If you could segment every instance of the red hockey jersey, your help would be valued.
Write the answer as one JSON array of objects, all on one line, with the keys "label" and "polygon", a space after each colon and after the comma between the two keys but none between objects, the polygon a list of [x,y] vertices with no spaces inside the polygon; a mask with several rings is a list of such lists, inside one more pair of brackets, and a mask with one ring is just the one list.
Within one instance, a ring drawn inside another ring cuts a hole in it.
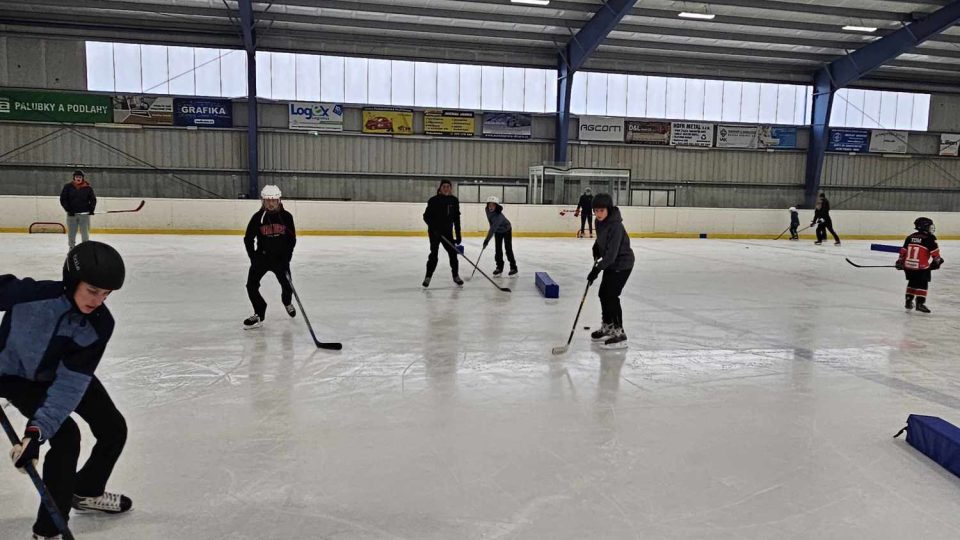
[{"label": "red hockey jersey", "polygon": [[940,252],[935,235],[919,231],[912,234],[905,239],[903,246],[900,250],[900,259],[903,263],[904,270],[929,270],[932,262],[940,259]]}]

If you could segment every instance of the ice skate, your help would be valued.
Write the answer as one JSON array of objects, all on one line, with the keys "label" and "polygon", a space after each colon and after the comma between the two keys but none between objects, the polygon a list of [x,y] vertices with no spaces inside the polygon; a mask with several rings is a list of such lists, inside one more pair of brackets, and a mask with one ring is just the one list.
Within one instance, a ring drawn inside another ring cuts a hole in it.
[{"label": "ice skate", "polygon": [[508,274],[510,276],[514,276],[518,273],[518,269],[515,265],[513,268],[512,266]]},{"label": "ice skate", "polygon": [[622,328],[616,327],[612,331],[611,335],[605,340],[601,346],[601,348],[609,350],[623,349],[627,348],[627,336]]},{"label": "ice skate", "polygon": [[604,341],[612,335],[613,328],[612,324],[603,323],[599,329],[591,333],[591,339],[595,342]]},{"label": "ice skate", "polygon": [[926,299],[923,297],[918,297],[916,300],[916,311],[923,313],[931,313],[931,310],[925,306]]},{"label": "ice skate", "polygon": [[493,276],[498,277],[502,275],[503,269],[502,267],[497,267],[493,273],[492,274]]},{"label": "ice skate", "polygon": [[53,536],[45,536],[34,534],[30,535],[32,540],[62,540],[63,538],[62,534],[57,534]]},{"label": "ice skate", "polygon": [[296,316],[296,310],[292,304],[285,306],[285,309],[288,315],[292,318]]},{"label": "ice skate", "polygon": [[262,326],[262,319],[258,315],[254,314],[254,315],[248,318],[243,321],[244,329],[249,330],[259,328]]},{"label": "ice skate", "polygon": [[833,244],[836,246],[840,246],[841,244],[841,242],[839,241],[837,241]]},{"label": "ice skate", "polygon": [[422,287],[426,288],[429,287],[432,277],[430,274],[426,275],[422,283]]},{"label": "ice skate", "polygon": [[81,511],[97,511],[114,514],[123,513],[129,511],[132,506],[132,500],[123,495],[108,492],[104,492],[103,494],[97,497],[82,497],[75,495],[73,496],[72,505],[74,509]]},{"label": "ice skate", "polygon": [[464,282],[460,277],[458,274],[454,273],[452,277],[453,280],[455,284],[459,286],[463,286]]},{"label": "ice skate", "polygon": [[908,295],[906,296],[905,305],[905,309],[908,310],[913,310],[914,308],[914,299],[913,295]]}]

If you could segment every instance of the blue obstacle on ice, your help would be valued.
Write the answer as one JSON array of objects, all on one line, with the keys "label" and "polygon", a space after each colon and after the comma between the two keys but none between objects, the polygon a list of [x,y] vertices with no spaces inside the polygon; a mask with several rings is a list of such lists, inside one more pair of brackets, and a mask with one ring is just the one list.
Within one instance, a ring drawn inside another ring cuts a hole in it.
[{"label": "blue obstacle on ice", "polygon": [[871,250],[874,251],[890,252],[895,253],[899,253],[901,246],[894,246],[879,244],[871,244]]},{"label": "blue obstacle on ice", "polygon": [[559,298],[559,285],[545,272],[535,272],[535,281],[537,288],[544,297],[554,299]]},{"label": "blue obstacle on ice", "polygon": [[910,414],[907,420],[907,427],[900,431],[895,437],[906,431],[907,435],[906,442],[922,453],[954,474],[960,477],[960,428],[938,417]]}]

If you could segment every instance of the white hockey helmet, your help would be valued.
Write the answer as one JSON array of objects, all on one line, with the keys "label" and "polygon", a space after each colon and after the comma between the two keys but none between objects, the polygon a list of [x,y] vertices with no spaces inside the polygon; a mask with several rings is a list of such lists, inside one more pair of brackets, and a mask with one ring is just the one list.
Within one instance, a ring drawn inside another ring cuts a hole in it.
[{"label": "white hockey helmet", "polygon": [[797,211],[796,207],[792,206],[789,209],[790,212],[795,212]]},{"label": "white hockey helmet", "polygon": [[498,197],[494,196],[489,196],[486,202],[489,203],[500,204]]},{"label": "white hockey helmet", "polygon": [[262,200],[273,199],[280,200],[282,195],[280,188],[275,185],[266,185],[262,190],[260,195]]}]

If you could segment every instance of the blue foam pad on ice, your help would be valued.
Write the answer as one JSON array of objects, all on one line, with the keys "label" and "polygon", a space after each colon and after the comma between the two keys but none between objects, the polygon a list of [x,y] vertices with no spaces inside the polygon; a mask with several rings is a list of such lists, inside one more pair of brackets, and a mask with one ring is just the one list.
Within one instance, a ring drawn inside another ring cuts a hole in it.
[{"label": "blue foam pad on ice", "polygon": [[699,236],[700,239],[706,239],[708,238],[708,234],[706,233],[700,233]]},{"label": "blue foam pad on ice", "polygon": [[559,298],[559,285],[545,272],[535,272],[535,281],[537,288],[544,297],[554,299]]},{"label": "blue foam pad on ice", "polygon": [[906,442],[916,449],[954,474],[960,477],[960,428],[938,417],[911,414],[908,416],[906,429],[907,435]]},{"label": "blue foam pad on ice", "polygon": [[881,251],[886,252],[899,253],[901,246],[892,246],[880,244],[871,244],[871,251]]}]

